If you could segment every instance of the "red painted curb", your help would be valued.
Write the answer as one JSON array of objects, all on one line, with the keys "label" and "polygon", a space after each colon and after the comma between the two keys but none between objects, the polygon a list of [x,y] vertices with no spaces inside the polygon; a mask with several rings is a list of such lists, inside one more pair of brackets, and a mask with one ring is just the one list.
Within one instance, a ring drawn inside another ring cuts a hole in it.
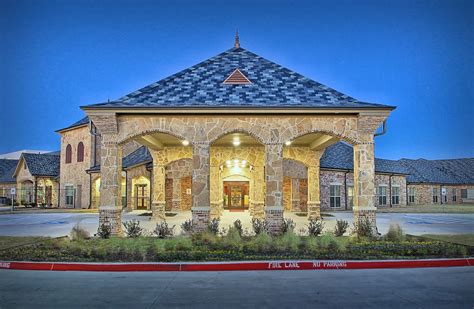
[{"label": "red painted curb", "polygon": [[356,261],[339,261],[335,260],[321,261],[317,260],[313,261],[268,261],[246,262],[222,262],[200,263],[77,263],[33,262],[0,262],[0,269],[31,270],[62,271],[97,271],[120,272],[143,271],[241,271],[264,270],[313,270],[336,269],[374,269],[407,268],[442,267],[459,267],[474,266],[474,258],[468,258],[466,259],[441,259],[419,260],[398,260]]}]

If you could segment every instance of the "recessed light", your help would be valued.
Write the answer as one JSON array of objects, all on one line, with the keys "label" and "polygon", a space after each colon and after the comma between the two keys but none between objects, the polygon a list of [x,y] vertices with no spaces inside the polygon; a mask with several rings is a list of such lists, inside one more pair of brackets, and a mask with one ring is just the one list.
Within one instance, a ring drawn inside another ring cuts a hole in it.
[{"label": "recessed light", "polygon": [[290,146],[292,142],[290,141],[286,141],[285,144],[286,146]]},{"label": "recessed light", "polygon": [[234,140],[233,140],[232,144],[236,147],[240,145],[241,144],[240,140],[236,140],[238,139]]},{"label": "recessed light", "polygon": [[187,140],[183,140],[182,143],[183,146],[188,146],[189,145],[189,141]]}]

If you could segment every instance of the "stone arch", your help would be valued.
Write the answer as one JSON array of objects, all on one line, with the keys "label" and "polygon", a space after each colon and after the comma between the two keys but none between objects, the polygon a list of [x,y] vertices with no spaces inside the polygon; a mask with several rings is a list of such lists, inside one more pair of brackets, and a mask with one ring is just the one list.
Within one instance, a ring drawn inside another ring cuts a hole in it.
[{"label": "stone arch", "polygon": [[259,130],[255,132],[249,129],[241,128],[236,128],[231,130],[218,133],[212,132],[209,135],[209,142],[211,146],[218,140],[223,137],[230,134],[237,133],[245,134],[250,136],[259,142],[262,146],[265,145],[265,141],[263,137],[258,134],[262,131]]},{"label": "stone arch", "polygon": [[132,141],[140,137],[148,135],[155,133],[161,133],[169,135],[174,137],[180,140],[185,140],[189,141],[189,146],[191,146],[193,142],[189,139],[174,131],[163,129],[147,129],[149,130],[145,130],[136,132],[132,132],[127,135],[124,137],[119,137],[118,144],[122,146],[128,142]]},{"label": "stone arch", "polygon": [[357,121],[356,117],[347,119],[348,118],[342,118],[323,121],[319,120],[303,119],[301,122],[287,128],[281,133],[282,142],[291,141],[295,139],[309,134],[320,133],[335,137],[345,141],[352,145],[358,144],[359,136],[357,129]]}]

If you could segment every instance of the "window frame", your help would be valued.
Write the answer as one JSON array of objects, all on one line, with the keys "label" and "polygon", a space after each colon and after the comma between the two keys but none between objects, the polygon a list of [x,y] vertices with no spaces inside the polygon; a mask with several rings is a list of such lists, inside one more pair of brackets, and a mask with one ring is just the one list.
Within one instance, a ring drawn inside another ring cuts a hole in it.
[{"label": "window frame", "polygon": [[354,186],[348,186],[347,189],[347,194],[349,207],[353,207],[354,195]]},{"label": "window frame", "polygon": [[65,153],[65,163],[68,164],[72,163],[72,148],[71,144],[69,144],[66,146]]},{"label": "window frame", "polygon": [[330,208],[340,208],[342,207],[341,202],[341,184],[330,184],[330,192],[329,196],[330,200],[330,205],[329,203]]},{"label": "window frame", "polygon": [[[68,206],[74,206],[74,197],[75,193],[74,190],[74,186],[72,185],[65,185],[65,205]],[[70,193],[72,194],[69,194]]]},{"label": "window frame", "polygon": [[[400,203],[400,186],[396,185],[391,187],[391,199],[392,205],[399,205]],[[394,193],[394,189],[398,190],[397,191],[397,194]]]},{"label": "window frame", "polygon": [[78,143],[77,150],[77,156],[76,158],[78,163],[80,162],[84,162],[84,154],[85,150],[83,142],[82,141]]},{"label": "window frame", "polygon": [[416,189],[415,187],[409,187],[408,190],[408,197],[409,201],[407,202],[411,203],[415,203]]},{"label": "window frame", "polygon": [[[387,196],[387,190],[388,186],[386,185],[379,185],[377,188],[378,205],[381,206],[386,206],[387,204],[388,197]],[[384,189],[384,195],[381,194],[381,189]]]},{"label": "window frame", "polygon": [[439,202],[438,199],[439,201],[438,196],[439,196],[438,192],[438,188],[434,187],[432,189],[432,199],[433,203],[437,203]]}]

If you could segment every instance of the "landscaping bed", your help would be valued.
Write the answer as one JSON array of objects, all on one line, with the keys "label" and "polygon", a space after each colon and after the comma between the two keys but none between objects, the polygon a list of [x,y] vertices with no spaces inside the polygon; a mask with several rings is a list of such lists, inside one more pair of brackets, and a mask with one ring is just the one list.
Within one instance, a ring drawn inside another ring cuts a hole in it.
[{"label": "landscaping bed", "polygon": [[345,260],[388,259],[438,258],[446,258],[467,257],[467,252],[465,246],[438,241],[425,241],[411,240],[399,241],[373,240],[350,237],[335,237],[328,234],[316,237],[304,236],[298,236],[291,232],[280,236],[271,236],[265,233],[252,237],[240,237],[236,234],[225,236],[217,236],[207,232],[201,234],[164,239],[153,237],[122,238],[114,237],[107,239],[94,238],[88,239],[71,240],[67,238],[42,240],[39,244],[22,246],[0,251],[0,260],[7,261],[64,261],[87,262],[163,262],[186,261],[213,261],[291,259],[341,259]]}]

